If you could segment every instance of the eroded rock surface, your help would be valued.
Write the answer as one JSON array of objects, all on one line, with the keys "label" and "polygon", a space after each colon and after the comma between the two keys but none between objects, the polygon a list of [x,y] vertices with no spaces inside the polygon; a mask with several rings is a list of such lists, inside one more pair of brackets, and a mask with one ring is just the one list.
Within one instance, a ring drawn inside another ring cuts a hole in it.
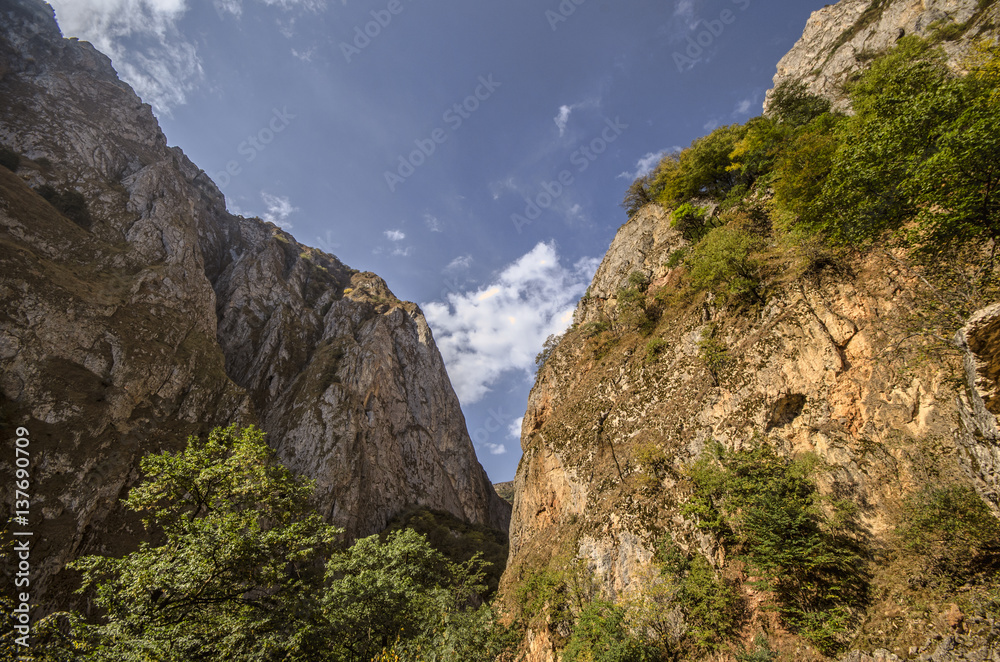
[{"label": "eroded rock surface", "polygon": [[[407,506],[445,510],[465,520],[506,530],[510,506],[498,498],[475,456],[464,419],[426,320],[416,305],[397,300],[378,276],[350,269],[334,257],[302,245],[274,225],[228,214],[221,191],[177,148],[169,148],[150,109],[116,75],[109,60],[85,42],[61,39],[50,7],[37,0],[5,0],[0,3],[0,143],[23,156],[16,174],[0,167],[0,355],[3,434],[10,439],[15,425],[27,425],[32,443],[32,524],[39,543],[33,555],[33,599],[65,595],[72,583],[62,566],[82,553],[123,553],[145,533],[117,504],[137,478],[142,454],[180,447],[186,437],[231,422],[260,424],[285,464],[317,481],[320,511],[354,537],[376,532]],[[44,185],[81,194],[90,212],[91,222],[74,223],[32,190]],[[11,506],[10,463],[3,463],[0,498]]]},{"label": "eroded rock surface", "polygon": [[[961,70],[974,39],[996,37],[1000,6],[977,0],[842,0],[813,12],[806,25],[802,37],[778,63],[774,87],[785,81],[799,80],[805,82],[809,91],[832,100],[835,109],[848,110],[849,103],[843,87],[852,74],[864,68],[872,56],[890,47],[904,35],[915,35],[926,38],[933,37],[942,29],[950,25],[961,25],[963,29],[941,43],[953,68]],[[770,91],[764,105],[766,111],[771,97]]]}]

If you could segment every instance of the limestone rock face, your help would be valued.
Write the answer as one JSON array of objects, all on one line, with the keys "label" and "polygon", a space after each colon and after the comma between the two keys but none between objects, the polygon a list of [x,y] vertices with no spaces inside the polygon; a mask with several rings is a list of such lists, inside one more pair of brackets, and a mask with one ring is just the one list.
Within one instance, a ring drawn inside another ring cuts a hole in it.
[{"label": "limestone rock face", "polygon": [[[761,311],[740,314],[707,301],[668,300],[656,337],[666,344],[655,358],[648,358],[645,337],[626,338],[598,359],[582,325],[567,333],[539,372],[522,426],[523,459],[517,472],[507,587],[557,559],[574,559],[585,566],[601,594],[618,599],[649,584],[650,562],[658,542],[667,534],[683,548],[722,563],[722,549],[680,512],[686,493],[683,471],[714,440],[733,450],[763,439],[787,455],[814,453],[825,467],[815,475],[821,492],[855,502],[865,534],[877,545],[889,545],[903,497],[924,485],[959,480],[973,485],[995,513],[1000,514],[1000,452],[995,415],[1000,337],[1000,308],[991,305],[970,318],[955,346],[919,335],[930,293],[916,271],[891,253],[876,253],[842,269],[830,269],[783,284]],[[654,288],[674,281],[666,260],[684,241],[667,226],[664,213],[651,205],[620,229],[575,316],[578,321],[595,321],[614,314],[614,295],[633,270],[646,271]],[[699,357],[698,342],[711,327],[730,357],[716,384]],[[536,632],[530,638],[532,660],[555,659],[548,633]],[[659,470],[650,457],[662,458]]]},{"label": "limestone rock face", "polygon": [[[332,256],[304,246],[273,225],[228,214],[221,191],[176,148],[169,147],[150,110],[116,75],[109,60],[85,42],[61,39],[51,8],[39,0],[0,1],[0,143],[23,156],[16,174],[0,167],[0,290],[4,306],[0,319],[0,430],[10,440],[17,425],[29,428],[32,454],[32,524],[38,542],[33,558],[33,600],[65,595],[72,582],[62,568],[71,559],[86,553],[122,553],[145,533],[117,504],[138,478],[138,460],[146,453],[178,448],[186,437],[231,422],[260,424],[283,463],[318,482],[317,504],[327,518],[357,537],[381,530],[390,518],[411,505],[444,510],[466,520],[506,530],[510,512],[478,465],[462,413],[425,319],[417,306],[397,300],[378,276],[352,270]],[[91,216],[72,221],[32,190],[44,185],[82,195]],[[0,499],[13,505],[9,461],[0,474]]]},{"label": "limestone rock face", "polygon": [[[784,81],[797,80],[805,82],[810,92],[831,99],[836,110],[847,110],[850,104],[842,87],[852,74],[862,69],[871,56],[890,47],[903,35],[933,36],[938,27],[953,23],[967,25],[966,29],[959,37],[941,44],[948,56],[951,66],[959,70],[974,37],[996,37],[1000,7],[994,3],[982,9],[979,0],[842,0],[813,12],[806,25],[802,37],[779,62],[774,80],[775,88]],[[772,95],[769,91],[764,106],[766,112]]]}]

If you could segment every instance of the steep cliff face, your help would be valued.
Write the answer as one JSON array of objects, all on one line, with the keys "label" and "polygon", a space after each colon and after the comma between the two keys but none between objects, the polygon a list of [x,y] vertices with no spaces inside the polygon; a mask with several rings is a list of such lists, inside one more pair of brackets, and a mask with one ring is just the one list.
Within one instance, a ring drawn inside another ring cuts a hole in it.
[{"label": "steep cliff face", "polygon": [[[852,74],[863,68],[873,55],[891,46],[904,35],[915,35],[926,38],[938,38],[954,69],[961,69],[963,59],[968,56],[970,45],[975,38],[996,37],[1000,18],[1000,5],[986,0],[842,0],[814,12],[808,21],[802,37],[778,63],[774,83],[775,87],[786,81],[803,81],[811,93],[832,99],[835,109],[846,110],[849,104],[843,86]],[[771,95],[770,91],[764,105],[766,111]]]},{"label": "steep cliff face", "polygon": [[[86,43],[61,38],[50,7],[36,0],[8,0],[0,3],[0,143],[23,157],[16,173],[0,167],[0,283],[4,304],[0,319],[2,429],[9,438],[18,424],[30,429],[32,461],[32,527],[35,531],[33,600],[65,591],[64,563],[84,553],[120,553],[144,534],[117,504],[137,478],[141,455],[180,446],[186,437],[229,422],[259,423],[285,464],[317,481],[319,510],[354,537],[374,533],[408,505],[445,510],[465,520],[506,530],[510,507],[498,498],[474,454],[463,417],[427,323],[417,305],[398,301],[379,277],[348,268],[332,256],[304,246],[273,225],[228,214],[220,190],[176,148],[169,147],[150,110],[116,75],[109,60]],[[0,490],[5,505],[13,503],[8,462]]]},{"label": "steep cliff face", "polygon": [[[830,659],[781,624],[733,540],[707,526],[690,507],[696,492],[693,466],[699,460],[766,447],[782,458],[816,462],[810,473],[826,513],[839,503],[852,512],[852,542],[864,551],[858,570],[874,588],[865,600],[851,606],[853,629],[837,655],[845,660],[998,660],[998,623],[982,613],[965,623],[945,615],[977,586],[920,594],[921,581],[897,552],[916,495],[945,486],[960,486],[981,499],[994,518],[1000,516],[1000,434],[997,429],[1000,364],[1000,309],[957,261],[948,266],[910,260],[906,253],[878,247],[866,252],[823,257],[804,244],[786,255],[770,228],[753,231],[769,238],[760,259],[774,261],[760,305],[734,305],[689,285],[681,253],[692,248],[671,225],[669,212],[652,203],[635,214],[618,232],[576,312],[575,322],[538,373],[522,426],[523,459],[516,474],[510,555],[502,589],[509,605],[531,623],[524,646],[529,660],[554,661],[573,633],[573,620],[583,607],[563,605],[556,594],[611,599],[634,615],[660,609],[659,640],[690,631],[677,572],[664,569],[663,549],[703,560],[736,591],[742,611],[736,647],[751,649],[755,632],[767,631],[775,656],[751,659]],[[846,110],[843,83],[903,33],[929,35],[952,23],[951,40],[941,42],[955,67],[971,49],[971,37],[991,33],[998,7],[992,2],[931,2],[844,0],[814,13],[802,39],[780,63],[775,83],[797,79]],[[524,586],[546,586],[557,586],[544,607],[526,606]],[[643,327],[627,321],[637,296],[659,315]],[[767,214],[769,193],[762,189],[743,203]],[[732,650],[700,653],[706,659],[732,659]],[[694,200],[713,215],[714,202]]]},{"label": "steep cliff face", "polygon": [[[626,335],[600,359],[584,325],[569,331],[544,366],[531,393],[522,431],[524,457],[517,474],[507,579],[509,590],[538,570],[569,559],[581,559],[601,594],[618,600],[649,585],[650,561],[659,543],[670,538],[686,549],[722,563],[722,549],[680,510],[691,494],[684,470],[714,441],[736,450],[764,442],[787,456],[815,455],[822,462],[814,477],[824,495],[857,503],[860,526],[873,547],[891,549],[904,498],[922,486],[962,482],[973,484],[995,513],[1000,513],[1000,447],[997,443],[995,405],[999,312],[995,306],[980,311],[960,333],[960,347],[929,339],[921,330],[935,293],[922,282],[919,271],[884,253],[786,284],[757,315],[718,308],[711,299],[670,303],[653,337],[665,341],[660,353],[650,359],[646,338]],[[646,270],[653,288],[670,287],[673,270],[662,265],[683,240],[664,225],[664,213],[653,205],[640,212],[619,232],[576,315],[581,321],[614,314],[615,292],[627,284],[624,274]],[[702,358],[699,343],[710,329],[729,361],[713,376]],[[533,633],[534,660],[554,659],[550,631]]]}]

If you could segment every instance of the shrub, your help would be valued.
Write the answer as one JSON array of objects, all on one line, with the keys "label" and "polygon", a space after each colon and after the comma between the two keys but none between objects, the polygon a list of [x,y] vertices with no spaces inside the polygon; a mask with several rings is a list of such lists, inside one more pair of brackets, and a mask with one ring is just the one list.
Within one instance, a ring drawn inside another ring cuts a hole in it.
[{"label": "shrub", "polygon": [[675,581],[677,586],[676,598],[687,623],[688,647],[699,653],[703,653],[717,649],[734,634],[739,620],[739,600],[735,588],[720,576],[702,554],[686,555],[671,541],[663,541],[657,546],[656,559],[664,577]]},{"label": "shrub", "polygon": [[816,118],[830,111],[831,105],[828,99],[809,93],[804,82],[797,80],[789,80],[781,83],[774,89],[769,106],[769,113],[779,122],[795,126],[804,126]]},{"label": "shrub", "polygon": [[979,572],[1000,570],[1000,523],[972,487],[965,485],[951,485],[943,487],[926,486],[909,497],[904,506],[903,524],[897,528],[897,535],[906,551],[923,557],[929,566],[930,572],[952,585],[959,586]]},{"label": "shrub", "polygon": [[681,264],[689,251],[688,247],[682,247],[672,252],[666,261],[665,266],[670,269],[675,268]]},{"label": "shrub", "polygon": [[616,320],[619,332],[623,329],[636,329],[645,334],[651,333],[659,317],[659,309],[654,305],[650,305],[647,301],[646,293],[650,283],[649,277],[641,271],[633,271],[628,278],[628,286],[619,289],[616,295],[617,305],[617,311]]},{"label": "shrub", "polygon": [[671,215],[671,227],[678,230],[687,241],[695,242],[702,238],[709,230],[706,224],[707,213],[705,209],[688,203],[684,203],[675,209]]},{"label": "shrub", "polygon": [[712,325],[703,330],[701,339],[698,343],[698,357],[705,366],[713,380],[714,385],[719,386],[721,373],[729,363],[728,347],[714,336],[715,329]]},{"label": "shrub", "polygon": [[764,303],[761,291],[762,265],[756,254],[761,246],[761,239],[738,229],[724,226],[712,229],[694,248],[689,259],[691,284],[696,288],[712,290],[740,302],[753,303]]},{"label": "shrub", "polygon": [[828,654],[838,649],[849,626],[853,607],[862,606],[867,598],[867,578],[856,545],[844,534],[834,532],[836,528],[819,507],[819,495],[809,475],[816,465],[812,457],[788,460],[779,456],[767,445],[759,444],[747,450],[728,452],[717,445],[695,463],[688,472],[693,484],[693,495],[683,509],[686,514],[696,516],[700,527],[712,530],[726,543],[737,545],[737,557],[747,562],[752,574],[760,578],[756,585],[771,592],[778,612],[787,626]]},{"label": "shrub", "polygon": [[628,630],[625,609],[612,603],[600,600],[595,600],[587,605],[581,613],[569,642],[560,658],[564,662],[652,662],[658,658],[654,645]]},{"label": "shrub", "polygon": [[13,151],[5,147],[0,146],[0,166],[4,167],[11,171],[16,172],[20,164],[20,155]]},{"label": "shrub", "polygon": [[654,201],[650,194],[650,185],[652,181],[651,175],[646,175],[638,178],[632,183],[627,191],[623,200],[621,206],[630,218],[646,205]]},{"label": "shrub", "polygon": [[72,189],[57,190],[48,185],[44,185],[35,190],[58,211],[71,221],[84,228],[89,228],[92,222],[86,200],[82,194]]},{"label": "shrub", "polygon": [[610,326],[607,322],[601,321],[595,321],[593,322],[588,322],[581,327],[581,333],[584,339],[590,339],[602,333],[610,330]]},{"label": "shrub", "polygon": [[646,359],[651,362],[656,360],[666,349],[668,346],[667,342],[661,338],[653,338],[646,344]]},{"label": "shrub", "polygon": [[628,283],[630,287],[635,288],[644,293],[647,291],[650,283],[650,279],[648,275],[641,271],[636,270],[631,273],[628,278]]},{"label": "shrub", "polygon": [[760,635],[754,637],[753,650],[748,650],[744,649],[736,654],[736,658],[737,662],[772,662],[775,658],[775,653],[771,649],[766,639]]}]

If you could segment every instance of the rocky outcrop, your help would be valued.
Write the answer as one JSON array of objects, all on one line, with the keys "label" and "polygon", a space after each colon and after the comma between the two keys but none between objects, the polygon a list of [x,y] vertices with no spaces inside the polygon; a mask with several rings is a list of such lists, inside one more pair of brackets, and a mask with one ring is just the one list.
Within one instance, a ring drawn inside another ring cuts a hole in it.
[{"label": "rocky outcrop", "polygon": [[[773,83],[775,87],[785,81],[803,81],[812,93],[828,98],[837,110],[847,110],[850,106],[843,86],[852,74],[864,68],[874,55],[890,47],[902,36],[909,35],[939,39],[952,67],[960,69],[974,39],[996,37],[1000,16],[1000,4],[976,0],[841,0],[813,12],[806,25],[803,35],[790,51],[779,61]],[[767,96],[764,106],[766,113],[773,89]]]},{"label": "rocky outcrop", "polygon": [[[924,484],[972,483],[996,514],[1000,514],[1000,456],[995,427],[996,352],[1000,352],[996,305],[975,314],[960,334],[964,351],[934,336],[925,318],[933,295],[917,271],[891,253],[877,252],[860,260],[782,284],[758,313],[740,313],[720,306],[711,297],[663,298],[663,316],[653,337],[664,343],[653,358],[646,351],[647,338],[628,333],[600,358],[584,323],[570,330],[540,370],[522,426],[523,459],[517,472],[507,587],[560,559],[582,561],[603,596],[619,599],[648,585],[650,558],[665,536],[722,564],[722,549],[681,512],[685,497],[684,470],[713,440],[732,450],[764,441],[788,455],[814,454],[822,462],[815,478],[823,494],[856,503],[863,534],[872,546],[889,548],[903,498]],[[575,316],[581,322],[608,319],[615,312],[615,296],[633,270],[643,271],[652,279],[651,292],[675,282],[667,257],[684,242],[667,226],[664,212],[649,206],[621,227]],[[709,333],[726,349],[728,359],[715,380],[699,355],[699,341]],[[541,645],[546,633],[533,634],[534,660],[553,659],[554,647]]]},{"label": "rocky outcrop", "polygon": [[[393,516],[411,506],[442,510],[468,521],[506,530],[510,506],[498,498],[475,456],[461,410],[424,317],[416,305],[397,300],[378,276],[349,269],[334,257],[302,245],[273,225],[228,214],[221,191],[176,148],[169,147],[150,110],[116,75],[109,60],[85,42],[61,39],[51,8],[38,0],[0,1],[0,143],[23,157],[16,174],[0,167],[0,287],[5,305],[0,320],[0,423],[8,439],[17,425],[30,430],[32,461],[32,526],[39,542],[33,553],[33,601],[64,595],[72,582],[61,569],[68,560],[87,553],[122,553],[145,533],[117,504],[137,478],[142,454],[177,448],[186,437],[229,422],[260,424],[283,463],[317,481],[317,505],[329,519],[357,537],[381,530]],[[55,208],[35,191],[44,185],[84,200],[89,216]],[[0,498],[12,505],[10,462],[0,474]]]}]

